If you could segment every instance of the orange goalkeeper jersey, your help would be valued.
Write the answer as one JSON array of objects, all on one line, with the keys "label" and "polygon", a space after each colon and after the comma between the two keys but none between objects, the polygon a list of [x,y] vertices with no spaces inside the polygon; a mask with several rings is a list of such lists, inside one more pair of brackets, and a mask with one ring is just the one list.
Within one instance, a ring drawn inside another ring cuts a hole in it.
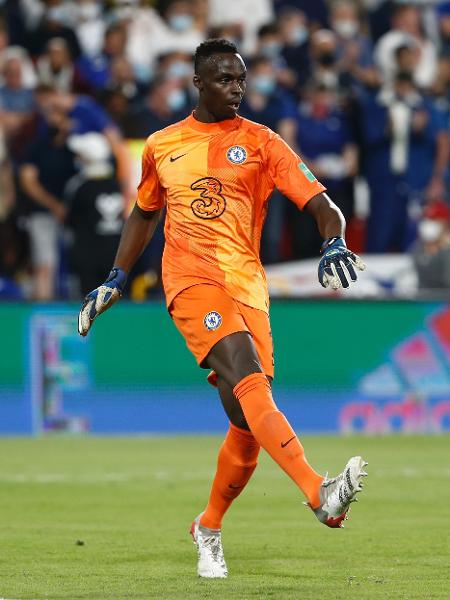
[{"label": "orange goalkeeper jersey", "polygon": [[198,283],[213,283],[222,287],[230,296],[247,305],[267,312],[269,304],[266,280],[259,256],[260,239],[267,210],[268,199],[275,186],[301,209],[314,196],[325,190],[303,162],[280,137],[268,128],[238,116],[233,119],[211,124],[199,122],[191,115],[185,119],[153,134],[147,139],[142,160],[142,178],[138,188],[137,206],[146,211],[159,209],[167,205],[165,229],[165,246],[162,263],[164,288],[168,306],[180,291]]}]

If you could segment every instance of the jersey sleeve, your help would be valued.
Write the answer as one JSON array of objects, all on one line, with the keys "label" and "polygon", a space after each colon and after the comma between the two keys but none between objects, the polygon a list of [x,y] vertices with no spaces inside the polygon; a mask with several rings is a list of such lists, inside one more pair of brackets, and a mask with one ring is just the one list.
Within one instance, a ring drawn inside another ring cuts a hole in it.
[{"label": "jersey sleeve", "polygon": [[303,209],[309,200],[326,189],[316,178],[303,161],[282,139],[278,134],[271,132],[266,146],[266,158],[267,170],[269,177],[275,186],[301,209]]},{"label": "jersey sleeve", "polygon": [[165,193],[161,186],[158,175],[154,155],[154,144],[151,137],[147,140],[142,157],[142,171],[141,180],[138,187],[137,202],[138,206],[143,210],[148,211],[153,211],[163,208],[165,204]]}]

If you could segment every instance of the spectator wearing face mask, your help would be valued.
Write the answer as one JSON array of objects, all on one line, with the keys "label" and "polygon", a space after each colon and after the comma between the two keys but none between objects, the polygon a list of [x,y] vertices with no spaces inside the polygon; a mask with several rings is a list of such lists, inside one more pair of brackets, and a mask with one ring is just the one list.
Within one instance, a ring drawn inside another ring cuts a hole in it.
[{"label": "spectator wearing face mask", "polygon": [[286,62],[287,67],[295,73],[297,87],[300,88],[311,78],[311,68],[309,52],[309,42],[310,32],[308,19],[304,13],[296,8],[288,6],[281,11],[278,19],[279,29],[282,40],[282,48],[281,53]]},{"label": "spectator wearing face mask", "polygon": [[419,290],[450,290],[450,208],[447,202],[439,200],[426,205],[418,226],[418,239],[412,250],[412,255],[418,278],[418,284]]},{"label": "spectator wearing face mask", "polygon": [[262,26],[258,31],[258,40],[256,50],[256,57],[260,56],[271,61],[273,69],[275,70],[277,83],[290,90],[294,89],[297,83],[297,76],[296,71],[292,69],[288,66],[287,61],[283,54],[284,46],[284,41],[281,29],[278,23],[274,22]]},{"label": "spectator wearing face mask", "polygon": [[330,25],[336,36],[336,56],[339,68],[345,81],[346,87],[352,86],[367,85],[373,87],[378,87],[380,83],[378,72],[374,65],[372,56],[373,50],[371,41],[366,32],[365,24],[363,23],[356,4],[350,0],[339,0],[332,3],[330,9]]},{"label": "spectator wearing face mask", "polygon": [[144,139],[154,132],[167,126],[187,116],[190,110],[190,105],[188,96],[185,89],[176,80],[166,79],[159,79],[154,82],[143,106],[131,111],[123,124],[123,129],[125,137],[138,139]]},{"label": "spectator wearing face mask", "polygon": [[171,0],[168,4],[163,14],[166,24],[168,25],[171,39],[166,50],[181,51],[193,54],[197,45],[205,39],[206,35],[206,24],[200,20],[196,19],[196,15],[192,3],[187,0]]},{"label": "spectator wearing face mask", "polygon": [[337,61],[337,37],[333,31],[326,29],[316,30],[312,35],[310,47],[312,62],[312,71],[314,74],[314,78],[317,82],[330,89],[336,89],[340,87],[341,83],[341,75]]}]

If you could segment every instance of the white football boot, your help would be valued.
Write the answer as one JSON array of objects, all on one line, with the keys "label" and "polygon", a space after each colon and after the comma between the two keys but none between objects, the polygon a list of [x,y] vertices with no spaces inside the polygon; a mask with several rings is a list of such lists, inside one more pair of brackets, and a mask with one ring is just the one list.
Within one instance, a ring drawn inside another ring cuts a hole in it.
[{"label": "white football boot", "polygon": [[362,479],[368,475],[363,469],[368,463],[358,456],[350,458],[343,472],[336,477],[331,479],[325,478],[321,486],[320,493],[321,504],[318,508],[312,509],[319,521],[332,528],[344,528],[343,521],[347,519],[349,510],[350,504],[357,501],[356,494],[362,491],[363,487]]},{"label": "white football boot", "polygon": [[226,578],[228,575],[227,567],[225,562],[221,540],[221,529],[211,529],[201,526],[199,523],[201,515],[198,515],[190,527],[190,532],[197,547],[198,553],[198,562],[197,571],[199,577],[212,578]]}]

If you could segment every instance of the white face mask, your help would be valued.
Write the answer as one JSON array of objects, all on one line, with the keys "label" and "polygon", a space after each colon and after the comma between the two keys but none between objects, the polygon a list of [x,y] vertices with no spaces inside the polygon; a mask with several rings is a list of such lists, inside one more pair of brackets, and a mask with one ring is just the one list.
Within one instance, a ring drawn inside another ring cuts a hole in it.
[{"label": "white face mask", "polygon": [[424,219],[419,223],[418,228],[418,232],[421,240],[426,243],[434,242],[438,240],[442,234],[444,229],[443,223],[440,221],[432,219]]},{"label": "white face mask", "polygon": [[339,35],[343,38],[348,39],[355,37],[358,32],[359,26],[357,21],[349,20],[345,19],[341,19],[334,22],[334,29],[338,35]]}]

